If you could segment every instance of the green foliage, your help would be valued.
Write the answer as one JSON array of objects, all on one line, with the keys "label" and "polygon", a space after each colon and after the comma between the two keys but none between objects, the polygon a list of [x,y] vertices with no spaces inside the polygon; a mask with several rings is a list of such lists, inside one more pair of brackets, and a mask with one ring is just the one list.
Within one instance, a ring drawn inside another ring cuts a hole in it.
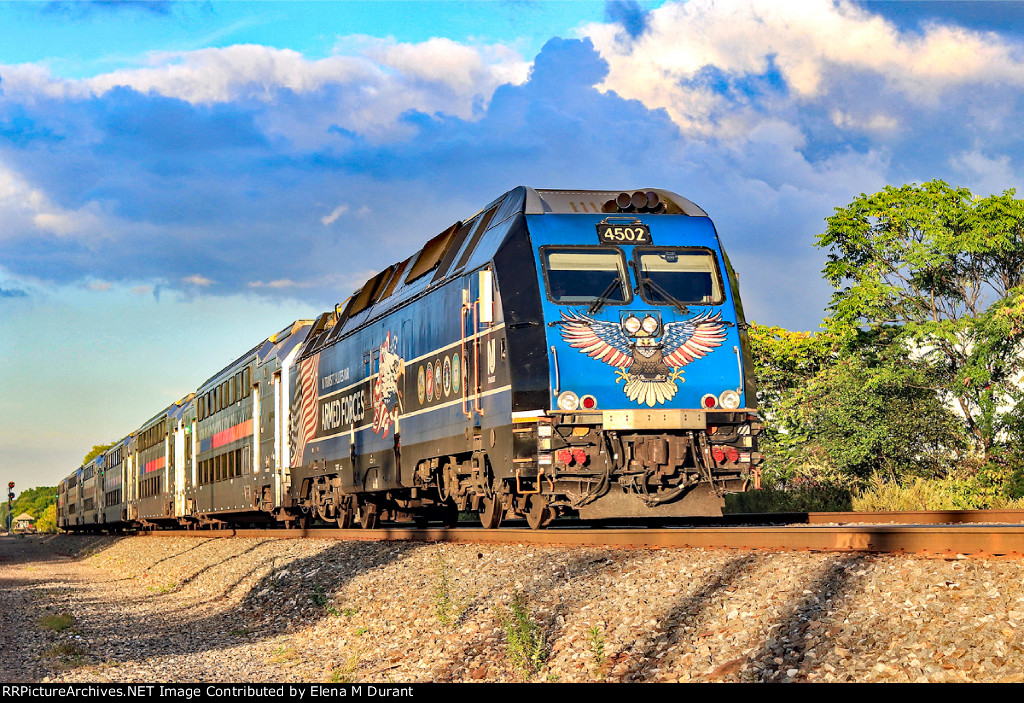
[{"label": "green foliage", "polygon": [[[872,195],[861,195],[827,219],[827,231],[818,236],[818,245],[829,252],[824,276],[837,287],[821,330],[814,334],[754,325],[750,331],[760,409],[767,428],[760,441],[765,483],[778,489],[777,495],[733,500],[788,506],[832,502],[832,486],[853,490],[883,478],[890,490],[903,490],[917,479],[945,479],[942,490],[976,492],[982,504],[1024,493],[1024,469],[1006,469],[1024,454],[1024,392],[1017,385],[1024,358],[1024,201],[1015,199],[1013,190],[981,199],[938,180],[923,184],[888,187]],[[827,487],[791,491],[807,482]]]},{"label": "green foliage", "polygon": [[42,533],[56,533],[57,529],[56,503],[52,503],[44,510],[42,514],[35,523],[36,531]]},{"label": "green foliage", "polygon": [[818,237],[819,246],[830,251],[824,274],[838,288],[829,307],[837,319],[873,330],[894,325],[901,342],[935,370],[943,398],[956,402],[976,451],[988,457],[1007,429],[1015,425],[1020,398],[1015,379],[1024,355],[1024,201],[1014,199],[1014,190],[978,199],[965,188],[954,188],[940,180],[919,185],[890,186],[872,195],[862,195],[827,219],[827,231]]},{"label": "green foliage", "polygon": [[38,519],[44,515],[48,508],[56,503],[57,487],[38,487],[24,491],[14,500],[9,512],[6,499],[0,505],[0,527],[7,528],[7,515],[17,516],[25,512]]},{"label": "green foliage", "polygon": [[[846,485],[877,472],[887,472],[894,477],[907,473],[926,476],[945,474],[964,444],[960,423],[944,402],[938,387],[937,373],[928,361],[913,358],[894,327],[865,331],[834,319],[828,319],[817,334],[791,332],[773,327],[751,326],[751,336],[761,409],[767,428],[759,443],[766,459],[763,469],[766,484],[785,489],[807,481]],[[804,503],[811,497],[796,493],[783,502]],[[843,499],[830,495],[821,500],[832,502]]]},{"label": "green foliage", "polygon": [[832,483],[803,482],[793,486],[778,487],[770,485],[759,490],[725,495],[724,513],[832,512],[845,512],[853,509],[853,487]]},{"label": "green foliage", "polygon": [[116,444],[118,442],[116,441],[102,445],[94,445],[90,451],[84,456],[81,465],[84,466],[97,456],[105,452]]},{"label": "green foliage", "polygon": [[875,477],[853,498],[853,509],[859,511],[962,510],[998,509],[1024,509],[1024,500],[1007,498],[1005,489],[998,477],[986,472],[974,476],[936,480],[915,479],[901,484]]},{"label": "green foliage", "polygon": [[514,590],[511,602],[508,608],[502,609],[498,612],[499,621],[506,637],[506,651],[514,667],[524,678],[537,672],[546,660],[548,654],[544,637],[540,627],[531,614],[527,597],[518,590]]}]

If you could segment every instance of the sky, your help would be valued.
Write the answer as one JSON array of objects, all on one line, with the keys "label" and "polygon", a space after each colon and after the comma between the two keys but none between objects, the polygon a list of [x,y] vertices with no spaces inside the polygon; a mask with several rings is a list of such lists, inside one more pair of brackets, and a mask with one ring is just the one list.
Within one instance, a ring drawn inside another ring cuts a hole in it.
[{"label": "sky", "polygon": [[1018,187],[1024,155],[1019,119],[1024,90],[1024,4],[1008,2],[680,1],[562,2],[125,2],[0,2],[0,481],[15,480],[18,490],[55,483],[75,469],[91,446],[121,438],[269,334],[339,303],[376,271],[411,254],[428,238],[515,186],[606,189],[665,188],[687,197],[709,212],[739,274],[748,320],[813,331],[823,318],[832,291],[820,275],[827,253],[814,245],[833,209],[885,186],[942,179],[983,196]]}]

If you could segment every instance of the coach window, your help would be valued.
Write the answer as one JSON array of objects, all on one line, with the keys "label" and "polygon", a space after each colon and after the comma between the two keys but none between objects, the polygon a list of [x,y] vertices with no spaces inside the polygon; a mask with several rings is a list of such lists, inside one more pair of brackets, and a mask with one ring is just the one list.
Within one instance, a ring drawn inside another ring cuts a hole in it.
[{"label": "coach window", "polygon": [[637,248],[635,254],[639,276],[639,289],[645,301],[658,305],[668,305],[677,303],[700,304],[721,304],[724,300],[721,278],[712,251],[704,249],[663,248]]},{"label": "coach window", "polygon": [[624,257],[618,249],[606,247],[546,247],[541,250],[548,297],[552,302],[571,305],[591,304],[600,301],[610,304],[624,304],[632,299]]}]

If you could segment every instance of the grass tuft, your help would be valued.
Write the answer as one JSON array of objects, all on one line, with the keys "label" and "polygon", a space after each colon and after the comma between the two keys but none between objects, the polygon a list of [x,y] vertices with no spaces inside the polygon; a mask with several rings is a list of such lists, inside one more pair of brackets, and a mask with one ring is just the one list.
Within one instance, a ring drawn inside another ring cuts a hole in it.
[{"label": "grass tuft", "polygon": [[74,619],[71,615],[64,613],[43,616],[39,618],[38,623],[41,628],[51,630],[56,632],[60,632],[72,627],[74,623]]}]

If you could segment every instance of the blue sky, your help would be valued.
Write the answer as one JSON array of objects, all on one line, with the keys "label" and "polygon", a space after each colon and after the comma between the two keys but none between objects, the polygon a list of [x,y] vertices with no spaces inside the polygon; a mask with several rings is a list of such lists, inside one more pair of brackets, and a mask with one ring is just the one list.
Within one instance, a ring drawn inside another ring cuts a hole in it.
[{"label": "blue sky", "polygon": [[749,319],[804,330],[817,327],[831,292],[819,275],[825,256],[813,243],[831,209],[887,185],[941,178],[984,195],[1017,187],[1024,150],[1018,125],[1024,91],[1024,4],[997,2],[690,2],[21,2],[0,4],[0,476],[23,487],[56,483],[94,444],[120,438],[255,342],[298,317],[311,316],[343,299],[372,273],[414,251],[424,240],[514,186],[589,188],[663,187],[681,193],[710,212],[739,272]]}]

